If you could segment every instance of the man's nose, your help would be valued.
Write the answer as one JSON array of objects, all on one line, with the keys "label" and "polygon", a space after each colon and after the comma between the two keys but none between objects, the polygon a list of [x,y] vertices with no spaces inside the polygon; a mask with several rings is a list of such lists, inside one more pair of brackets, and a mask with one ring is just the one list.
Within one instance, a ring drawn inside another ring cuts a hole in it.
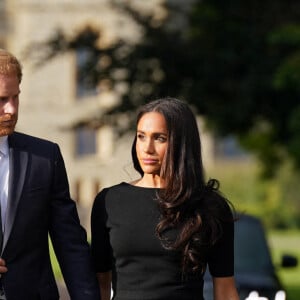
[{"label": "man's nose", "polygon": [[10,114],[14,114],[16,112],[17,108],[16,104],[15,103],[12,99],[9,99],[5,105],[4,108],[4,113]]}]

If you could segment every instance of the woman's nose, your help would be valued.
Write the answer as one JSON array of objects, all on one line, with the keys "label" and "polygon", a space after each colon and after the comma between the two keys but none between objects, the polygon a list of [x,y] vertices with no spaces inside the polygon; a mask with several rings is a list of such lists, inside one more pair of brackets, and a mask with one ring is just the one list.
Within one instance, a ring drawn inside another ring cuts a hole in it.
[{"label": "woman's nose", "polygon": [[147,142],[145,142],[144,148],[144,152],[149,153],[153,153],[154,151],[154,147],[153,142],[150,138]]}]

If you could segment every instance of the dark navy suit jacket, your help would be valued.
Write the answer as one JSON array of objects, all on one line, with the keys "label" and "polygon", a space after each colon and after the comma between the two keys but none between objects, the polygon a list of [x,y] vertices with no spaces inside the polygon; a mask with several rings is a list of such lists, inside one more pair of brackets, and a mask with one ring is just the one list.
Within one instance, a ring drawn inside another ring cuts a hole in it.
[{"label": "dark navy suit jacket", "polygon": [[69,292],[72,300],[99,300],[100,298],[96,277],[91,264],[90,249],[86,239],[86,232],[80,224],[75,203],[70,197],[68,180],[63,159],[58,144],[16,132],[8,137],[10,156],[10,176],[9,191],[2,251],[1,257],[5,259],[8,271],[1,279],[7,300],[59,299],[58,291],[51,265],[49,254],[48,238],[49,234]]}]

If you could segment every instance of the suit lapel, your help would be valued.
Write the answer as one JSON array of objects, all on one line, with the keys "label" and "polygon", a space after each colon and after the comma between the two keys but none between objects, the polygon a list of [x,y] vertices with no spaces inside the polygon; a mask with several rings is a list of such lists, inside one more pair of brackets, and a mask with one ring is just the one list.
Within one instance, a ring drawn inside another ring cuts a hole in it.
[{"label": "suit lapel", "polygon": [[24,151],[24,149],[21,144],[18,144],[17,136],[13,135],[9,137],[10,163],[10,174],[9,185],[8,202],[6,214],[5,230],[3,240],[3,249],[4,249],[11,232],[14,222],[16,215],[17,210],[24,184],[26,172],[28,164],[28,152]]}]

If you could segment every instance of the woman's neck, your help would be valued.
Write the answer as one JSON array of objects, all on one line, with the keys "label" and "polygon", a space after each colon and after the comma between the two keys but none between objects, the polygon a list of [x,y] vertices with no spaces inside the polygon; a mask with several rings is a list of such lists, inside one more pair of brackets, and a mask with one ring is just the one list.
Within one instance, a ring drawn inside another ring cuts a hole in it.
[{"label": "woman's neck", "polygon": [[158,188],[163,188],[164,186],[164,181],[159,175],[149,174],[144,174],[144,175],[141,179],[134,182],[133,184],[137,186],[143,187]]}]

